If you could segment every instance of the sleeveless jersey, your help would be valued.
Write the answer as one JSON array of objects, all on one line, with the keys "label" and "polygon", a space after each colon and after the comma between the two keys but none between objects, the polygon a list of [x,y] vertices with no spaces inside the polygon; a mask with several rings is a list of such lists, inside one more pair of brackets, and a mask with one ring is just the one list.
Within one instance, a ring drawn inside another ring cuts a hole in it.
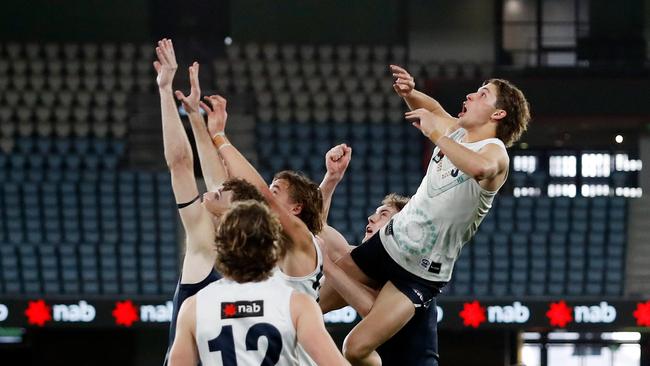
[{"label": "sleeveless jersey", "polygon": [[299,365],[296,350],[298,344],[290,310],[290,300],[293,290],[275,278],[259,282],[239,283],[226,279],[222,279],[209,285],[197,294],[196,303],[196,340],[201,361],[204,366],[271,365],[286,366]]},{"label": "sleeveless jersey", "polygon": [[[316,239],[312,233],[312,242],[315,248],[317,256],[317,263],[313,272],[303,277],[294,277],[284,274],[277,266],[273,276],[284,282],[288,286],[299,292],[307,294],[316,300],[318,299],[321,282],[323,275],[323,255]],[[316,364],[299,344],[298,351],[298,357],[301,365],[305,366],[316,365]]]},{"label": "sleeveless jersey", "polygon": [[[464,244],[471,239],[490,208],[497,191],[488,191],[482,188],[477,181],[454,166],[452,162],[436,147],[426,173],[417,191],[402,210],[380,231],[381,240],[386,250],[394,261],[413,274],[430,281],[450,281],[454,264]],[[462,140],[466,134],[466,130],[459,128],[447,137],[476,152],[488,144],[495,144],[505,149],[503,142],[495,137],[471,143],[463,143]]]}]

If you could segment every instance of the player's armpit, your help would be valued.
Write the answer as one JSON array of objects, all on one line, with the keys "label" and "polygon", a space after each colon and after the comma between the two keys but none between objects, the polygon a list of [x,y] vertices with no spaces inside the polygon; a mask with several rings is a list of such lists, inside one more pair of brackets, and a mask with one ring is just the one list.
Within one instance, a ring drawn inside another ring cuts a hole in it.
[{"label": "player's armpit", "polygon": [[[488,144],[478,151],[478,153],[485,161],[479,174],[476,178],[486,190],[495,190],[499,188],[505,179],[509,164],[509,158],[506,151],[501,147],[495,144]],[[490,182],[496,179],[498,182]],[[489,189],[489,187],[495,188],[496,189]]]},{"label": "player's armpit", "polygon": [[290,306],[291,310],[291,314],[297,337],[299,343],[314,361],[319,365],[349,365],[349,363],[343,356],[327,331],[324,325],[321,311],[315,301],[305,294],[294,292],[292,293]]}]

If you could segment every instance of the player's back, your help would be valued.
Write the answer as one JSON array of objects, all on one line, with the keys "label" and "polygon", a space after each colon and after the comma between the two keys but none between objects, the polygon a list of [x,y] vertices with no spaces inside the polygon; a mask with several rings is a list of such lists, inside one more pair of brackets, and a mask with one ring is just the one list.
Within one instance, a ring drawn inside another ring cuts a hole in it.
[{"label": "player's back", "polygon": [[277,279],[272,278],[261,282],[238,283],[226,278],[213,283],[197,293],[196,308],[196,339],[201,360],[203,366],[268,365],[298,365],[296,353],[297,341],[295,329],[291,318],[290,305],[291,294],[293,290]]}]

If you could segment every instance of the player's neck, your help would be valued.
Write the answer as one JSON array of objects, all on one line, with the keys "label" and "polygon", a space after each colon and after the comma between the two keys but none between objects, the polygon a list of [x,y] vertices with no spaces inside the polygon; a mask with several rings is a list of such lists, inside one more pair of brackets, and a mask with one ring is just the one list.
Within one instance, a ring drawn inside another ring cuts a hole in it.
[{"label": "player's neck", "polygon": [[487,139],[496,137],[496,124],[491,123],[487,123],[482,125],[471,128],[466,128],[467,134],[466,134],[463,142],[467,143],[471,143],[481,141]]}]

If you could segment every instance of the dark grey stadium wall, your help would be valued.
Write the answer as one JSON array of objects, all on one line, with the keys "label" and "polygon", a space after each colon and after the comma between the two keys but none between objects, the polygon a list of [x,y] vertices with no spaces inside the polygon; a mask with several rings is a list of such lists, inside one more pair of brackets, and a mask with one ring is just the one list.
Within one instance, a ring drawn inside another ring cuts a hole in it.
[{"label": "dark grey stadium wall", "polygon": [[48,41],[73,42],[96,41],[128,41],[132,42],[148,40],[151,31],[150,0],[70,0],[62,1],[34,0],[32,1],[4,1],[0,13],[0,36],[2,40],[43,42]]},{"label": "dark grey stadium wall", "polygon": [[237,42],[253,41],[258,42],[279,41],[291,43],[369,43],[396,44],[405,42],[405,30],[403,26],[409,1],[389,0],[357,0],[353,1],[339,0],[320,1],[316,0],[287,0],[279,1],[257,0],[238,0],[230,2],[231,25],[232,37]]}]

